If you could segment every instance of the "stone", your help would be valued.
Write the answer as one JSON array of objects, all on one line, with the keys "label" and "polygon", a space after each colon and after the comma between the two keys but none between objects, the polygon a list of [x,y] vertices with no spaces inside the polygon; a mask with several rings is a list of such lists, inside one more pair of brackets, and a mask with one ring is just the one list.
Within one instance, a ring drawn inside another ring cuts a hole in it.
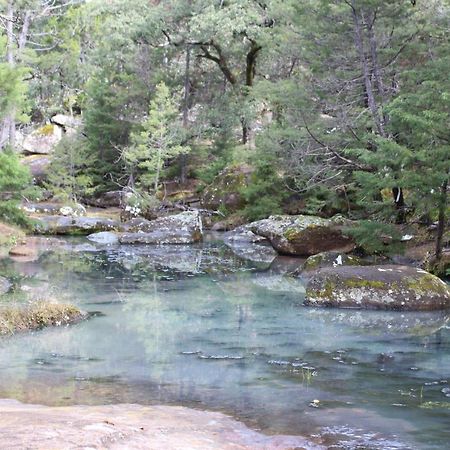
[{"label": "stone", "polygon": [[62,128],[52,124],[47,124],[36,130],[27,136],[25,138],[23,142],[23,152],[29,154],[36,154],[47,155],[51,153],[62,138]]},{"label": "stone", "polygon": [[205,188],[201,198],[201,203],[204,208],[212,210],[218,210],[223,207],[229,213],[239,211],[245,204],[245,200],[240,191],[248,185],[253,170],[249,166],[241,165],[227,168],[217,175],[211,184]]},{"label": "stone", "polygon": [[114,245],[119,243],[119,235],[116,233],[105,231],[107,232],[102,232],[94,233],[90,235],[87,236],[87,239],[91,241],[99,244],[108,245]]},{"label": "stone", "polygon": [[12,283],[7,279],[4,277],[0,276],[0,295],[7,293],[12,287]]},{"label": "stone", "polygon": [[230,244],[231,245],[237,243],[243,244],[246,243],[254,243],[267,242],[268,240],[264,237],[258,235],[254,233],[251,229],[251,223],[237,228],[231,231],[226,233],[223,239],[226,245]]},{"label": "stone", "polygon": [[200,215],[197,211],[187,211],[175,215],[163,217],[150,221],[143,222],[143,226],[141,231],[122,234],[119,239],[121,244],[190,244],[200,242],[203,237],[202,221]]},{"label": "stone", "polygon": [[68,129],[75,129],[81,126],[82,124],[81,118],[77,116],[74,116],[62,114],[57,114],[50,119],[52,123],[64,128],[67,133]]},{"label": "stone", "polygon": [[0,448],[8,449],[19,448],[38,448],[50,450],[61,449],[132,449],[136,450],[161,449],[224,450],[277,449],[281,450],[294,449],[325,450],[325,446],[317,444],[300,436],[277,435],[269,436],[253,430],[242,423],[222,413],[196,410],[177,406],[150,406],[128,405],[86,406],[54,407],[24,404],[12,400],[0,400],[0,421],[1,425]]},{"label": "stone", "polygon": [[86,235],[102,231],[116,231],[120,229],[120,223],[114,219],[96,217],[52,216],[42,216],[44,217],[35,218],[36,223],[35,227],[35,231],[42,234],[55,235]]},{"label": "stone", "polygon": [[386,265],[376,266],[346,266],[323,268],[314,273],[307,283],[305,305],[312,306],[327,306],[345,308],[375,309],[409,311],[422,311],[441,310],[450,308],[450,287],[437,277],[421,269],[408,266]]},{"label": "stone", "polygon": [[326,219],[315,216],[298,215],[296,216],[287,216],[279,215],[270,217],[250,224],[250,230],[257,235],[267,238],[278,253],[286,255],[301,256],[309,256],[326,251],[334,251],[346,253],[351,251],[356,247],[353,239],[345,234],[345,228],[351,226],[352,222],[340,216],[336,216],[331,219]]},{"label": "stone", "polygon": [[150,232],[154,230],[154,225],[152,225],[152,221],[146,219],[141,217],[136,217],[132,219],[131,219],[124,224],[123,226],[123,230],[127,232],[133,233],[142,232]]}]

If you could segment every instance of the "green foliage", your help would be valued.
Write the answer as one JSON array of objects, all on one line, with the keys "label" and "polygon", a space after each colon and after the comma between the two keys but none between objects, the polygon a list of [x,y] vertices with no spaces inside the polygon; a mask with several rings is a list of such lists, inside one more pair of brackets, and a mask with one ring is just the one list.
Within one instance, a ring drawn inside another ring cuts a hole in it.
[{"label": "green foliage", "polygon": [[124,150],[123,157],[127,164],[129,172],[133,177],[139,189],[143,191],[153,188],[154,192],[158,190],[162,169],[167,161],[189,152],[190,148],[182,145],[183,138],[182,131],[178,118],[178,111],[176,103],[167,86],[162,81],[156,88],[155,96],[150,103],[148,117],[143,123],[140,131],[131,134],[131,145]]},{"label": "green foliage", "polygon": [[401,253],[402,249],[401,244],[401,233],[392,225],[371,221],[361,221],[355,226],[346,228],[345,232],[354,238],[359,248],[369,255],[385,255]]},{"label": "green foliage", "polygon": [[278,214],[282,212],[282,204],[283,200],[286,196],[286,190],[282,180],[276,172],[275,167],[276,162],[271,159],[262,159],[256,166],[255,172],[252,175],[249,185],[241,191],[247,204],[243,211],[244,216],[250,221],[262,219],[274,214]]},{"label": "green foliage", "polygon": [[70,136],[65,136],[57,146],[52,156],[52,161],[49,168],[48,182],[46,183],[46,187],[58,200],[77,203],[83,198],[92,194],[94,190],[93,178],[89,174],[88,168],[94,164],[94,157],[89,154],[89,148],[85,139],[75,135]]},{"label": "green foliage", "polygon": [[7,151],[0,153],[0,219],[6,222],[13,223],[20,225],[29,225],[26,219],[19,207],[20,201],[25,190],[30,185],[31,181],[29,172],[27,168],[21,165],[18,156],[11,151]]}]

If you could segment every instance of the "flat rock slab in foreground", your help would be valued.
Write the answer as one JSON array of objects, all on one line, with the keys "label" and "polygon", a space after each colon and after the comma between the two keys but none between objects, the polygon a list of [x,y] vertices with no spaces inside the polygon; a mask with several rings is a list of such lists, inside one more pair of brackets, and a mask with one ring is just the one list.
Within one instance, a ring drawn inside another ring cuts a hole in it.
[{"label": "flat rock slab in foreground", "polygon": [[450,290],[446,283],[435,276],[423,270],[408,266],[383,265],[379,266],[346,266],[326,268],[319,270],[309,279],[306,290],[306,297],[305,304],[311,306],[330,306],[335,307],[414,311],[425,311],[440,310],[450,308]]},{"label": "flat rock slab in foreground", "polygon": [[228,450],[251,449],[325,449],[298,436],[277,436],[269,437],[251,430],[244,425],[220,413],[197,411],[182,407],[164,406],[145,407],[136,405],[50,407],[21,404],[12,400],[0,400],[0,448],[40,448],[48,450],[57,449],[138,449],[153,450],[190,449],[206,450],[213,449]]}]

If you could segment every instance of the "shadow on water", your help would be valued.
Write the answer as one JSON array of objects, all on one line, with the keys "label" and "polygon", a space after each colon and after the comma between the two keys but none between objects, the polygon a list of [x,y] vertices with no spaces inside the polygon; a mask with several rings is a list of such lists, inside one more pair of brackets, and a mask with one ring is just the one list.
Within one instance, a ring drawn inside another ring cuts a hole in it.
[{"label": "shadow on water", "polygon": [[15,398],[26,402],[56,405],[129,403],[152,404],[175,404],[227,412],[268,433],[315,434],[332,448],[424,448],[445,449],[450,439],[448,425],[450,418],[450,333],[447,314],[439,313],[408,313],[302,308],[304,289],[300,281],[285,277],[296,263],[293,259],[266,259],[266,251],[236,253],[216,241],[196,246],[158,247],[97,247],[74,239],[63,247],[42,255],[36,263],[9,262],[7,266],[37,290],[40,286],[53,293],[72,300],[91,313],[90,319],[75,326],[12,337],[0,342],[0,397]]}]

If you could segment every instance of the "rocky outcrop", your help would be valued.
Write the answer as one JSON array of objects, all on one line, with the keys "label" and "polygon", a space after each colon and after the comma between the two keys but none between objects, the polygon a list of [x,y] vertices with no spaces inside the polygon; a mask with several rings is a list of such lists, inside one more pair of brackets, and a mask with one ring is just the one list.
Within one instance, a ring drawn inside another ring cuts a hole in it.
[{"label": "rocky outcrop", "polygon": [[12,283],[7,279],[1,276],[0,277],[0,295],[7,293],[11,288],[12,287]]},{"label": "rocky outcrop", "polygon": [[252,170],[249,166],[242,165],[228,168],[222,171],[204,191],[201,198],[201,203],[205,209],[215,210],[224,209],[229,213],[239,211],[245,204],[245,200],[241,194],[241,190],[248,185]]},{"label": "rocky outcrop", "polygon": [[190,244],[202,241],[203,234],[201,217],[199,213],[195,211],[188,211],[178,214],[159,218],[152,221],[143,221],[141,225],[141,230],[137,232],[127,232],[120,235],[119,240],[121,244]]},{"label": "rocky outcrop", "polygon": [[302,256],[309,256],[326,251],[334,251],[346,253],[351,251],[355,248],[355,244],[351,237],[347,236],[344,231],[346,227],[350,226],[351,222],[339,216],[329,219],[324,219],[319,217],[302,215],[292,216],[283,216],[273,216],[250,224],[250,228],[252,232],[260,236],[267,238],[278,253],[287,255]]},{"label": "rocky outcrop", "polygon": [[384,265],[380,266],[343,266],[331,268],[325,268],[318,271],[310,278],[307,284],[305,304],[312,306],[329,306],[333,307],[414,311],[421,311],[438,310],[450,308],[450,290],[447,284],[435,276],[423,270],[408,266]]},{"label": "rocky outcrop", "polygon": [[118,230],[120,229],[120,223],[112,219],[95,217],[82,217],[48,216],[45,216],[36,218],[35,231],[42,234],[51,235],[88,235],[96,232]]},{"label": "rocky outcrop", "polygon": [[313,450],[325,449],[325,447],[311,442],[300,436],[266,436],[221,413],[195,410],[183,407],[126,405],[53,407],[22,404],[13,400],[0,400],[0,421],[1,425],[0,448],[9,449],[17,448],[68,449],[131,449],[138,450],[159,449],[226,450],[275,449],[284,450],[298,448]]}]

